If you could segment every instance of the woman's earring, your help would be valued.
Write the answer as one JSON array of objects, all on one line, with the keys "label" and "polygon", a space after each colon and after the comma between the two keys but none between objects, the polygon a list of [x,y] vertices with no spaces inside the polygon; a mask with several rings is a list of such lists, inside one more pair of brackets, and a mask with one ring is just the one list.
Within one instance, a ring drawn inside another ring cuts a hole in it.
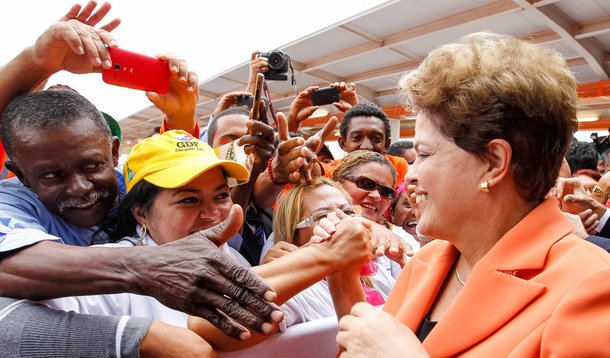
[{"label": "woman's earring", "polygon": [[144,224],[140,226],[140,227],[137,231],[137,233],[140,239],[144,239],[145,238],[147,233],[147,229],[145,224]]},{"label": "woman's earring", "polygon": [[489,193],[491,190],[490,186],[488,181],[485,181],[480,184],[481,192],[485,193]]}]

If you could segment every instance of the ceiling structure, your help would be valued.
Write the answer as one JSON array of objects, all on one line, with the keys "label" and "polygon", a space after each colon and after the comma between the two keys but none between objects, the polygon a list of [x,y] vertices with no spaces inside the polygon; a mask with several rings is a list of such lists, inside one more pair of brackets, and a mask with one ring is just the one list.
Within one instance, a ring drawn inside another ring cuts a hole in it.
[{"label": "ceiling structure", "polygon": [[[430,51],[441,45],[452,42],[469,33],[486,30],[513,35],[556,50],[563,55],[580,83],[584,84],[581,88],[584,108],[578,116],[601,118],[597,121],[582,122],[588,128],[608,128],[610,124],[610,80],[610,59],[610,0],[469,0],[465,1],[445,0],[392,0],[278,48],[291,57],[297,85],[293,87],[289,81],[268,81],[271,100],[276,111],[287,111],[297,92],[311,85],[327,86],[334,81],[354,82],[361,101],[373,102],[383,107],[390,118],[400,121],[401,136],[412,136],[413,118],[405,113],[400,103],[400,94],[396,91],[398,81],[403,74],[416,68]],[[245,90],[249,72],[249,60],[200,83],[200,96],[196,111],[200,125],[205,126],[220,97],[227,92]],[[151,106],[121,120],[124,142],[124,146],[129,147],[161,123],[162,113]],[[328,118],[322,116],[305,121],[305,129],[316,129]]]}]

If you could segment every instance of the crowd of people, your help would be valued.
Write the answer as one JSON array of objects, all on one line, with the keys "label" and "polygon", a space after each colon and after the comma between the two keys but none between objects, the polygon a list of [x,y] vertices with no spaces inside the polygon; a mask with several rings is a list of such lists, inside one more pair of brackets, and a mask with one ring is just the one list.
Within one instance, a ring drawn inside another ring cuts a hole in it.
[{"label": "crowd of people", "polygon": [[[610,337],[610,205],[610,175],[598,163],[598,152],[589,144],[575,141],[577,97],[575,80],[562,56],[553,51],[504,34],[476,33],[432,51],[416,70],[406,74],[399,83],[407,105],[417,116],[415,140],[391,143],[389,118],[378,105],[360,102],[354,83],[329,83],[340,95],[334,106],[343,113],[337,142],[346,155],[336,160],[324,142],[339,122],[333,116],[318,133],[304,138],[299,127],[318,109],[311,100],[317,85],[300,90],[286,115],[277,113],[275,126],[252,118],[259,116],[237,99],[252,95],[256,75],[269,69],[267,59],[253,52],[247,88],[222,95],[206,128],[199,128],[195,113],[199,92],[197,78],[184,61],[171,54],[160,55],[171,71],[169,93],[145,92],[150,101],[165,114],[158,133],[137,143],[122,161],[119,157],[120,140],[97,107],[67,85],[44,89],[51,74],[64,70],[76,73],[98,72],[111,66],[108,49],[120,46],[110,32],[119,25],[118,19],[97,27],[111,7],[90,2],[83,7],[77,5],[0,70],[0,137],[5,151],[4,166],[14,177],[0,180],[0,337],[7,356],[216,356],[218,352],[243,350],[300,323],[336,316],[338,320],[338,355],[347,357],[470,356],[607,356]],[[245,163],[218,156],[227,145],[244,151]]]}]

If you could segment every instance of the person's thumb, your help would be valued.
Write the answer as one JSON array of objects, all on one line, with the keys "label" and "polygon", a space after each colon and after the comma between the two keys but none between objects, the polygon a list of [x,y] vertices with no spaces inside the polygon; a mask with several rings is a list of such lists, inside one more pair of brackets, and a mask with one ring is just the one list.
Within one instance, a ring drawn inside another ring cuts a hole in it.
[{"label": "person's thumb", "polygon": [[305,146],[312,152],[316,154],[318,154],[322,147],[322,143],[320,139],[317,135],[314,135],[307,139]]},{"label": "person's thumb", "polygon": [[563,201],[567,203],[573,204],[582,202],[582,199],[580,198],[576,195],[572,194],[569,194],[564,196]]},{"label": "person's thumb", "polygon": [[307,119],[321,106],[311,106],[302,110],[301,114],[300,112],[299,120],[302,121]]},{"label": "person's thumb", "polygon": [[241,206],[234,204],[231,209],[230,213],[224,221],[217,225],[208,229],[201,231],[200,234],[213,242],[224,242],[231,238],[237,233],[238,233],[243,223],[244,215]]}]

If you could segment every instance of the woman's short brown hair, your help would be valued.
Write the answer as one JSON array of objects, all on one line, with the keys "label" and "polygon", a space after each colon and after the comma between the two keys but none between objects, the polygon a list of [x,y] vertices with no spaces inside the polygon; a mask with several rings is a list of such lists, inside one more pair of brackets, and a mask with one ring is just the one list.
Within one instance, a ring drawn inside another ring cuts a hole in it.
[{"label": "woman's short brown hair", "polygon": [[340,183],[344,181],[346,177],[350,176],[359,166],[372,162],[384,165],[390,168],[392,175],[392,187],[394,187],[396,182],[396,171],[394,167],[386,157],[379,153],[365,150],[359,150],[348,153],[344,156],[334,170],[332,175],[332,179]]},{"label": "woman's short brown hair", "polygon": [[576,116],[577,103],[576,82],[565,61],[556,51],[505,35],[483,32],[464,37],[459,43],[445,45],[431,52],[416,70],[404,76],[400,84],[407,98],[407,105],[428,115],[444,136],[464,150],[484,158],[488,143],[494,139],[505,139],[513,149],[511,165],[515,182],[520,195],[529,201],[541,201],[556,180],[561,163],[577,125]]}]

